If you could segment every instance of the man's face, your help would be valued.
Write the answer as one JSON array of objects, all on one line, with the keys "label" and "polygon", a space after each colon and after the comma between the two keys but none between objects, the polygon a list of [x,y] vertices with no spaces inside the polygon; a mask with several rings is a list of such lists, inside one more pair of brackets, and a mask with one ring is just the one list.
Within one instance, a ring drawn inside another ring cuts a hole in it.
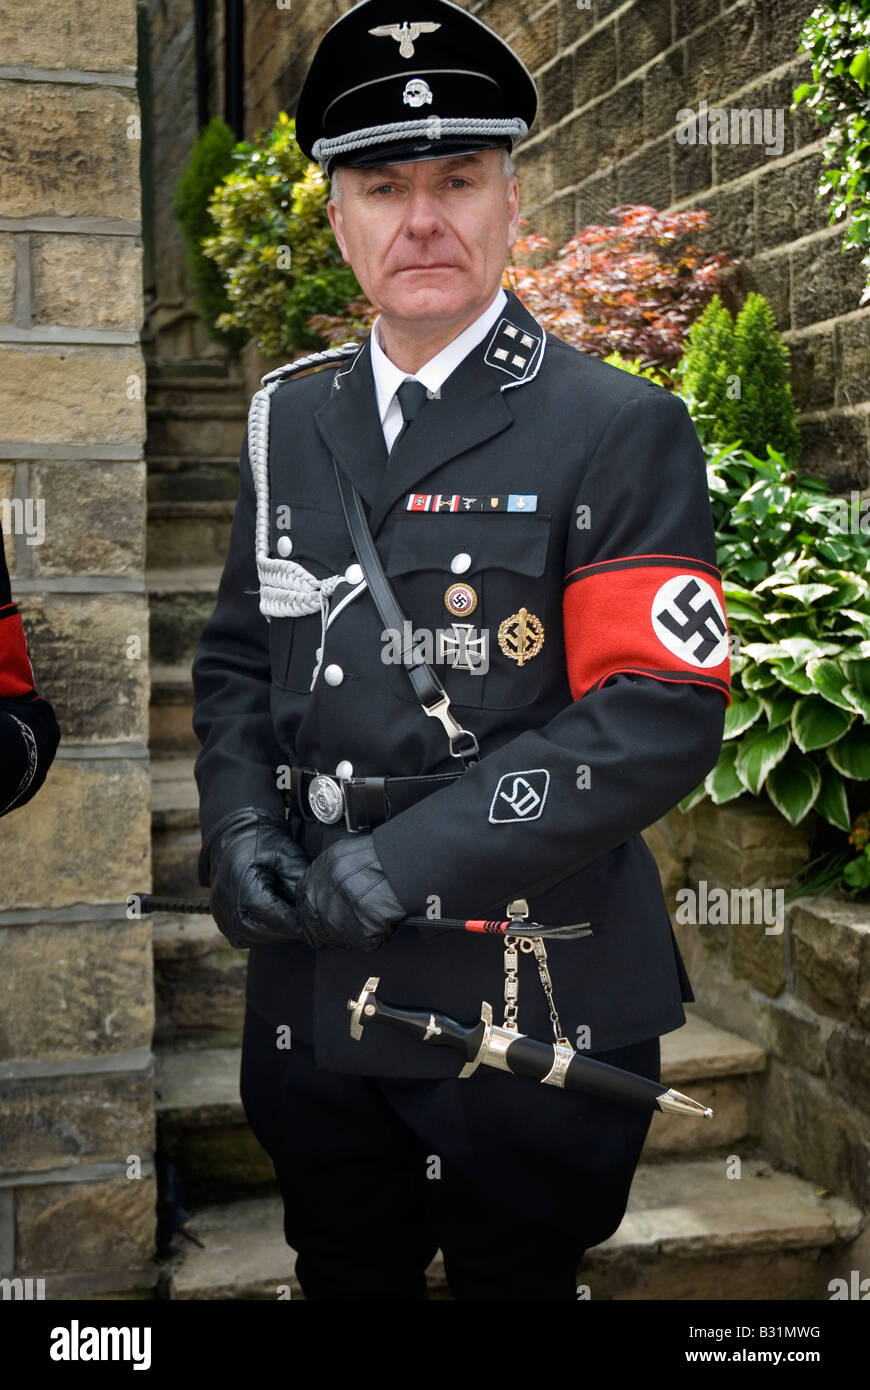
[{"label": "man's face", "polygon": [[328,213],[340,249],[373,305],[387,318],[407,320],[456,320],[487,307],[499,288],[508,251],[518,237],[519,197],[517,179],[504,173],[500,148],[468,155],[379,166],[370,169],[342,168],[340,204],[330,199]]}]

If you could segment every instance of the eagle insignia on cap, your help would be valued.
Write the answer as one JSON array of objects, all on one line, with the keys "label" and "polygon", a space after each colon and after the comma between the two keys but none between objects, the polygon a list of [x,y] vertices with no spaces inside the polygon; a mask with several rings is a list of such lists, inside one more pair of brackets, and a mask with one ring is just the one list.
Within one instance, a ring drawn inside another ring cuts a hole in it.
[{"label": "eagle insignia on cap", "polygon": [[412,79],[406,84],[403,95],[403,102],[412,107],[417,108],[427,104],[431,104],[433,100],[433,93],[427,82],[421,79]]},{"label": "eagle insignia on cap", "polygon": [[401,24],[381,25],[368,30],[372,36],[394,38],[400,45],[399,51],[402,58],[411,59],[415,53],[415,44],[422,33],[433,33],[441,27],[440,23],[428,22],[405,22]]}]

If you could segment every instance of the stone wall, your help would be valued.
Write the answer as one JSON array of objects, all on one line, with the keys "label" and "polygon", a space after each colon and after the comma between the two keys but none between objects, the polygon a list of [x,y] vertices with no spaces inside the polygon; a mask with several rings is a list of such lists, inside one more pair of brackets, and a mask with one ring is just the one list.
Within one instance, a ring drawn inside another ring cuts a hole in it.
[{"label": "stone wall", "polygon": [[[864,1211],[870,1210],[870,916],[867,903],[855,903],[835,893],[783,903],[781,916],[774,895],[807,860],[814,829],[812,815],[798,828],[789,827],[768,803],[747,796],[719,808],[705,801],[685,816],[675,809],[645,835],[661,868],[675,929],[703,1015],[764,1047],[769,1061],[759,1087],[753,1129],[764,1148],[817,1182],[821,1188],[851,1197]],[[713,896],[716,889],[728,891],[726,921],[718,921]],[[738,901],[732,892],[758,888],[769,898]]]},{"label": "stone wall", "polygon": [[169,0],[149,0],[146,7],[151,85],[151,156],[154,170],[153,255],[159,299],[176,303],[186,295],[186,275],[184,245],[172,207],[175,181],[190,153],[197,134],[197,80],[193,5],[180,5]]},{"label": "stone wall", "polygon": [[[145,132],[152,185],[153,205],[150,228],[153,293],[146,305],[146,327],[143,335],[148,357],[225,357],[225,348],[211,336],[194,311],[189,293],[185,243],[173,207],[176,181],[193,148],[198,134],[198,85],[194,11],[193,4],[179,4],[177,0],[140,0],[148,59],[148,89],[150,97],[150,128]],[[225,116],[224,0],[211,0],[207,8],[206,39],[207,63],[207,117]]]},{"label": "stone wall", "polygon": [[142,319],[139,153],[135,0],[70,1],[30,0],[24,24],[19,6],[0,6],[0,129],[3,149],[0,201],[0,500],[44,510],[44,538],[17,525],[5,534],[14,594],[20,605],[39,689],[56,707],[63,735],[59,753],[45,785],[31,803],[0,821],[0,974],[4,983],[0,1028],[0,1274],[46,1279],[46,1298],[130,1294],[151,1284],[155,1220],[152,1036],[153,1018],[150,923],[127,918],[126,897],[149,882],[150,828],[147,746],[148,658],[145,586],[144,368],[138,340]]}]

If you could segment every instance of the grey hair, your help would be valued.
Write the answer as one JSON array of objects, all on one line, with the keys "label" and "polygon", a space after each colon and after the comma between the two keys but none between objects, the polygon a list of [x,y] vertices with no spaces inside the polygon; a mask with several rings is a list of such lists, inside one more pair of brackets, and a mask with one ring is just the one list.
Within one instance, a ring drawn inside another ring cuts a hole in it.
[{"label": "grey hair", "polygon": [[[330,180],[330,198],[337,203],[341,203],[341,166],[333,170]],[[505,147],[502,151],[502,172],[507,177],[513,176],[517,173],[511,150]]]}]

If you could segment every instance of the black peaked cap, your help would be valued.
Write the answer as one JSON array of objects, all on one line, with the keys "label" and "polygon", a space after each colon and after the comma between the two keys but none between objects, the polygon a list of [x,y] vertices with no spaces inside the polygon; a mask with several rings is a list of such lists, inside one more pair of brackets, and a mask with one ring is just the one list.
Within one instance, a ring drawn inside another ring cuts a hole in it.
[{"label": "black peaked cap", "polygon": [[439,157],[501,145],[510,149],[529,132],[537,111],[537,89],[529,72],[510,47],[482,22],[449,0],[364,0],[331,26],[317,49],[300,95],[296,118],[296,136],[301,149],[328,173],[337,165],[364,165]]}]

